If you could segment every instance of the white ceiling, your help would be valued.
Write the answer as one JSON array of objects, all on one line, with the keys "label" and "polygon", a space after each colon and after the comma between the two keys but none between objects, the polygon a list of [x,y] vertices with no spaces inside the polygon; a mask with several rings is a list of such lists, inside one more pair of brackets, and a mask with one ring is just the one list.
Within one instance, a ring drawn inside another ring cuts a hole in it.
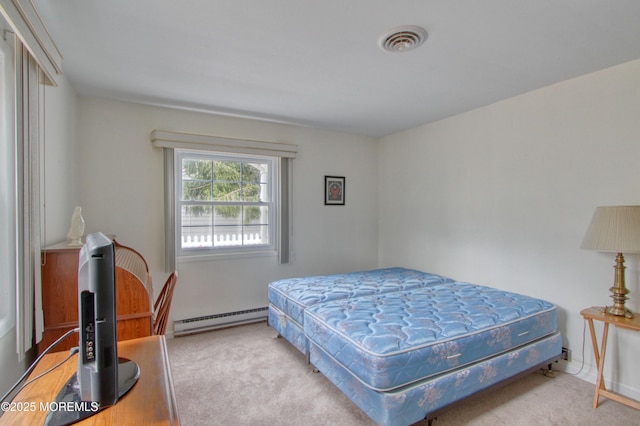
[{"label": "white ceiling", "polygon": [[[185,0],[33,0],[62,54],[64,73],[79,93],[159,105],[173,106],[374,136],[384,136],[498,101],[570,78],[640,58],[640,0],[391,0]],[[430,33],[426,42],[413,52],[386,53],[377,46],[377,38],[388,29],[403,25],[420,25]]]}]

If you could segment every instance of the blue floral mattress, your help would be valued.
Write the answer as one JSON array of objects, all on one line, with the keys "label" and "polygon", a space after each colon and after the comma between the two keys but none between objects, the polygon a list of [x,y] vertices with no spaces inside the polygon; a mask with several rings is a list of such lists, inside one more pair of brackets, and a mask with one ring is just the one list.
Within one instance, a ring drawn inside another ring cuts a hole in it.
[{"label": "blue floral mattress", "polygon": [[308,353],[308,344],[303,328],[305,309],[317,304],[335,300],[374,294],[379,294],[428,286],[451,281],[451,279],[438,275],[405,268],[394,267],[350,273],[285,279],[273,282],[268,286],[269,316],[269,324],[281,335],[303,353]]},{"label": "blue floral mattress", "polygon": [[404,268],[396,267],[341,274],[283,279],[269,284],[268,291],[268,302],[281,312],[300,324],[304,324],[304,311],[307,307],[334,300],[350,298],[366,295],[377,294],[427,286],[453,280],[439,275]]},{"label": "blue floral mattress", "polygon": [[307,307],[304,313],[304,333],[311,343],[323,351],[363,384],[372,390],[387,392],[452,371],[507,352],[555,333],[557,329],[557,316],[555,306],[545,301],[488,287],[458,282],[445,282],[415,289],[323,302]]}]

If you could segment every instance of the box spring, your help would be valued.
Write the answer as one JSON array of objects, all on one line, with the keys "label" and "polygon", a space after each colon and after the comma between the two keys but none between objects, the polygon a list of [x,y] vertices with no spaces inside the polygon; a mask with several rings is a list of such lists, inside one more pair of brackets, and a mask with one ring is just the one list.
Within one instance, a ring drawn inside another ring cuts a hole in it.
[{"label": "box spring", "polygon": [[379,425],[388,426],[406,426],[420,421],[456,402],[508,379],[538,366],[542,367],[558,358],[561,351],[562,341],[560,335],[556,333],[503,354],[388,392],[381,392],[370,388],[357,378],[345,367],[312,342],[310,344],[310,360],[317,368],[364,412]]}]

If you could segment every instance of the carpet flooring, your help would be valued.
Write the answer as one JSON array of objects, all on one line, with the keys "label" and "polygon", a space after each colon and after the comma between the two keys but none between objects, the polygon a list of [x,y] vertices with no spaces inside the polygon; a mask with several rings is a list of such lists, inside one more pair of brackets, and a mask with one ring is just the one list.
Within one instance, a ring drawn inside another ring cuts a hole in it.
[{"label": "carpet flooring", "polygon": [[[346,426],[373,426],[373,421],[368,417],[321,374],[313,373],[304,356],[265,323],[258,323],[167,340],[169,356],[180,418],[183,426],[218,425],[227,426],[305,426],[327,425]],[[640,426],[640,411],[603,398],[597,410],[592,408],[594,385],[567,374],[558,371],[553,379],[539,373],[534,373],[481,397],[469,400],[457,407],[444,413],[436,419],[433,426],[466,425],[556,425],[560,426],[575,425]]]}]

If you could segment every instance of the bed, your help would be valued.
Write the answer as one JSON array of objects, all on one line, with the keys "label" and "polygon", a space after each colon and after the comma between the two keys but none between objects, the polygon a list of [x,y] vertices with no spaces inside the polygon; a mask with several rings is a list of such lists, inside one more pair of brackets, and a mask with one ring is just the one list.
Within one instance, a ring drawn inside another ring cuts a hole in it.
[{"label": "bed", "polygon": [[[454,403],[515,376],[549,364],[560,357],[562,340],[557,330],[557,315],[555,306],[546,301],[475,284],[459,282],[437,275],[421,284],[405,289],[399,284],[375,286],[386,290],[350,295],[342,292],[332,297],[329,287],[301,310],[303,320],[296,325],[302,326],[300,342],[308,353],[309,361],[378,424],[388,426],[408,425],[430,417]],[[337,282],[344,279],[344,274],[314,278],[308,282]],[[380,278],[389,273],[377,270],[360,273],[363,277],[376,276]],[[301,278],[293,299],[304,300]],[[286,292],[281,284],[278,291]],[[320,291],[315,287],[312,294]]]},{"label": "bed", "polygon": [[304,310],[320,303],[366,295],[379,294],[428,286],[453,280],[439,275],[401,267],[393,267],[342,274],[290,278],[276,281],[269,284],[268,291],[269,310],[268,315],[269,324],[283,337],[304,354],[308,354],[308,341],[304,333]]}]

